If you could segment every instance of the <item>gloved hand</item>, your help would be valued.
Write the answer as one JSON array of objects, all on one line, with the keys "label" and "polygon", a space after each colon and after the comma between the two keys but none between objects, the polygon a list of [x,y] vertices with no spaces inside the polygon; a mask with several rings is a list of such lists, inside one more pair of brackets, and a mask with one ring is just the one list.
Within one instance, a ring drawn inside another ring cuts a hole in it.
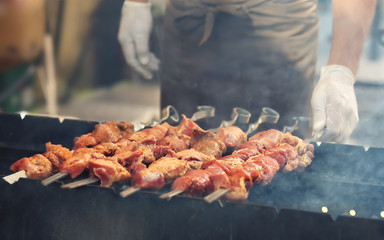
[{"label": "gloved hand", "polygon": [[149,51],[149,47],[148,45],[152,24],[151,3],[143,3],[130,1],[126,0],[123,5],[118,36],[119,41],[122,47],[125,58],[129,66],[135,71],[145,78],[150,80],[153,76],[153,72],[158,71],[159,61],[154,54]]},{"label": "gloved hand", "polygon": [[354,89],[355,77],[351,71],[351,70],[346,67],[338,65],[329,65],[322,68],[320,78],[312,94],[311,104],[313,115],[313,124],[314,138],[319,141],[344,143],[347,140],[357,125],[359,120],[357,104]]}]

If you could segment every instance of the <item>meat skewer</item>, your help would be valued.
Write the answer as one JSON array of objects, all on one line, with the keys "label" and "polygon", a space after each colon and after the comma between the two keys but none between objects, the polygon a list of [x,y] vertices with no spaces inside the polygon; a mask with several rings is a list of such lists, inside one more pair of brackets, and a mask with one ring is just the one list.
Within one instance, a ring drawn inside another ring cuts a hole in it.
[{"label": "meat skewer", "polygon": [[8,182],[12,182],[17,181],[20,177],[24,177],[34,179],[41,179],[46,177],[50,175],[53,171],[57,171],[61,163],[71,156],[72,154],[68,149],[59,144],[55,145],[48,142],[46,145],[46,152],[42,154],[36,154],[30,157],[25,157],[20,159],[13,164],[12,164],[10,169],[15,172],[21,172],[10,176],[5,178],[6,182],[10,178],[12,179]]},{"label": "meat skewer", "polygon": [[[119,166],[114,163],[115,167],[107,166],[107,163],[112,164],[111,161],[121,164],[124,167],[128,167],[134,163],[144,163],[149,164],[164,156],[168,149],[178,151],[187,148],[189,144],[189,136],[186,134],[190,134],[203,131],[198,125],[183,115],[183,121],[176,127],[172,127],[166,123],[149,128],[133,134],[127,138],[128,143],[127,146],[119,148],[115,151],[114,155],[107,159],[99,160],[101,159],[94,159],[89,161],[91,174],[100,177],[102,186],[107,187],[112,183],[119,180],[120,178],[115,179],[114,172],[120,172],[124,170],[118,170]],[[135,192],[139,189],[130,188],[125,190],[121,195],[124,196]],[[104,162],[103,170],[99,170],[101,166],[95,168],[90,166],[96,162]],[[136,146],[137,150],[139,153],[136,157],[134,152],[132,155],[132,145]],[[74,186],[78,186],[76,182],[72,182]],[[95,169],[99,169],[96,174]],[[125,173],[123,176],[129,174]]]},{"label": "meat skewer", "polygon": [[[239,147],[240,149],[233,152],[231,155],[223,157],[221,161],[227,163],[236,159],[240,161],[239,164],[229,167],[231,170],[228,176],[235,188],[235,189],[228,188],[224,190],[219,189],[211,195],[206,196],[206,201],[211,202],[225,195],[228,199],[243,200],[247,198],[249,186],[247,187],[245,183],[240,182],[247,178],[247,171],[253,182],[247,184],[250,185],[254,182],[261,182],[263,186],[269,183],[280,168],[285,167],[283,171],[291,171],[297,168],[298,164],[298,147],[294,148],[292,145],[298,145],[308,147],[307,152],[309,152],[307,159],[313,157],[313,149],[310,148],[311,144],[304,144],[302,140],[289,134],[284,134],[277,130],[271,129],[271,130],[260,132],[251,137],[250,141],[242,143]],[[191,192],[187,185],[177,186],[182,180],[176,179],[172,187],[172,191],[159,197],[167,198],[181,192],[187,191]],[[257,176],[261,168],[263,178],[261,181]],[[209,181],[207,177],[201,177],[206,180],[207,185]],[[190,180],[194,186],[197,180]],[[184,179],[190,179],[190,176],[184,176]],[[242,180],[235,180],[238,175]],[[291,141],[291,145],[286,143]],[[195,172],[197,174],[204,174]]]},{"label": "meat skewer", "polygon": [[[262,166],[263,170],[263,178],[262,185],[268,184],[272,179],[278,170],[283,167],[283,172],[292,171],[298,168],[301,162],[302,162],[301,166],[304,167],[308,166],[314,157],[313,152],[313,145],[300,139],[300,138],[293,136],[289,133],[282,134],[273,130],[269,130],[257,134],[247,142],[242,145],[242,147],[253,146],[257,140],[262,140],[260,141],[264,146],[270,147],[262,151],[261,155],[250,157],[245,164],[255,164]],[[210,203],[229,193],[229,189],[223,189],[219,191],[215,192],[205,197],[205,200]],[[266,157],[272,158],[269,161]],[[275,140],[279,138],[279,142]],[[271,161],[272,159],[276,161]]]},{"label": "meat skewer", "polygon": [[[166,166],[162,169],[156,169],[156,168],[163,163],[168,164],[164,161],[159,160],[153,163],[147,169],[140,172],[132,178],[132,189],[127,189],[120,194],[124,197],[130,194],[136,192],[137,188],[148,188],[148,186],[158,189],[162,188],[166,183],[174,179],[174,178],[182,176],[188,172],[195,169],[200,169],[204,162],[209,161],[222,156],[228,147],[236,148],[245,141],[245,133],[240,128],[233,126],[219,129],[219,133],[215,134],[210,131],[197,131],[193,132],[189,144],[191,148],[177,153],[171,152],[166,156],[171,157],[175,157],[180,160],[174,162],[173,164],[182,168],[177,174],[170,177],[164,176],[168,170]],[[166,198],[178,192],[173,192],[162,196],[162,197]],[[146,179],[150,179],[155,184],[148,184]],[[182,162],[186,162],[189,167],[185,168]],[[153,186],[160,183],[160,178],[163,178],[160,185]],[[156,171],[152,171],[155,168]],[[147,184],[143,184],[144,181]]]},{"label": "meat skewer", "polygon": [[[125,122],[108,121],[108,122],[97,124],[92,132],[81,136],[74,139],[74,145],[73,150],[75,151],[82,148],[90,148],[98,145],[103,143],[110,142],[112,143],[117,141],[124,137],[130,136],[133,132],[134,127],[131,123]],[[50,176],[42,181],[42,185],[46,186],[69,175],[67,171],[63,171],[59,167],[70,157],[68,156],[55,167],[61,171],[51,176]],[[47,152],[51,152],[47,148]],[[59,148],[56,152],[60,152]],[[52,154],[47,155],[52,157]]]},{"label": "meat skewer", "polygon": [[[104,155],[95,158],[93,155],[88,159],[88,166],[91,175],[89,179],[93,179],[96,175],[101,181],[101,185],[108,188],[113,182],[126,180],[132,176],[124,167],[134,161],[143,162],[151,162],[162,155],[164,151],[155,144],[158,140],[163,138],[167,132],[170,126],[167,124],[162,124],[137,132],[126,138],[122,139],[115,144],[116,148],[112,147],[112,152],[106,151],[108,158]],[[81,186],[76,181],[71,183],[74,187]],[[87,167],[82,162],[82,171]],[[99,151],[104,151],[104,147],[100,147]],[[69,187],[73,187],[70,184]],[[94,147],[100,146],[98,145]]]}]

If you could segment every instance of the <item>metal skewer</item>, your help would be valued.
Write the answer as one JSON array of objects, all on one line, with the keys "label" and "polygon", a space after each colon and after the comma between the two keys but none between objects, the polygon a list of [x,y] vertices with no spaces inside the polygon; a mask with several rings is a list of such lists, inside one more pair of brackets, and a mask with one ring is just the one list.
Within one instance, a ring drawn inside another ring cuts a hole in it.
[{"label": "metal skewer", "polygon": [[120,192],[120,196],[124,198],[133,194],[139,191],[142,188],[132,186]]},{"label": "metal skewer", "polygon": [[234,107],[231,114],[231,120],[227,121],[222,121],[219,127],[213,129],[209,129],[209,131],[216,132],[221,128],[224,127],[232,126],[233,125],[236,123],[244,124],[248,123],[251,117],[251,113],[245,109],[238,107]]},{"label": "metal skewer", "polygon": [[209,203],[211,203],[215,201],[220,199],[223,196],[229,192],[229,190],[227,189],[222,188],[220,189],[219,189],[213,192],[205,197],[204,198],[205,201]]},{"label": "metal skewer", "polygon": [[291,133],[295,131],[296,130],[303,130],[307,131],[307,130],[311,129],[312,123],[311,118],[307,117],[300,116],[302,117],[293,117],[294,123],[292,126],[284,126],[283,131],[284,133],[289,132]]},{"label": "metal skewer", "polygon": [[260,124],[265,123],[277,123],[279,119],[280,116],[279,113],[272,109],[267,107],[265,107],[263,108],[260,116],[256,122],[249,125],[247,132],[246,130],[246,135],[248,136],[258,128]]},{"label": "metal skewer", "polygon": [[46,186],[65,177],[68,176],[68,173],[64,172],[59,172],[41,181],[42,185]]},{"label": "metal skewer", "polygon": [[3,178],[4,180],[10,184],[12,184],[16,182],[21,178],[27,178],[25,169],[17,172],[4,177]]},{"label": "metal skewer", "polygon": [[201,106],[197,106],[198,111],[194,113],[190,119],[193,121],[195,121],[206,118],[210,117],[214,117],[215,115],[215,108],[211,106],[203,105]]},{"label": "metal skewer", "polygon": [[184,192],[184,190],[172,190],[172,191],[165,193],[159,196],[160,199],[169,199],[180,194]]},{"label": "metal skewer", "polygon": [[80,180],[70,183],[62,185],[61,188],[67,189],[71,189],[79,187],[93,183],[98,182],[99,180],[98,178],[92,177],[93,178],[88,178]]},{"label": "metal skewer", "polygon": [[147,127],[153,127],[164,122],[174,122],[174,123],[178,122],[180,118],[178,112],[173,106],[169,105],[168,106],[162,109],[161,115],[161,119],[157,121],[158,120],[153,120],[148,123],[139,122],[134,124],[134,128],[135,132],[139,131]]}]

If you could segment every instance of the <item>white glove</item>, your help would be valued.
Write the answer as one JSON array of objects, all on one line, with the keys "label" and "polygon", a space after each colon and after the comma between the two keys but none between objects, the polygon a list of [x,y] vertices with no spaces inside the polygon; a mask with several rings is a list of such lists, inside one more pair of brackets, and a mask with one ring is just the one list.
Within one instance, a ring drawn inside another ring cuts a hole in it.
[{"label": "white glove", "polygon": [[319,141],[344,143],[347,140],[357,125],[359,120],[357,104],[354,88],[355,78],[351,70],[346,67],[338,65],[329,65],[322,68],[319,82],[315,88],[312,95],[311,103],[313,115],[313,124],[314,138]]},{"label": "white glove", "polygon": [[118,36],[119,41],[122,47],[125,58],[129,66],[135,71],[145,78],[150,80],[153,76],[153,72],[158,71],[159,61],[154,54],[149,51],[149,40],[152,24],[151,3],[146,3],[134,2],[126,0],[123,5]]}]

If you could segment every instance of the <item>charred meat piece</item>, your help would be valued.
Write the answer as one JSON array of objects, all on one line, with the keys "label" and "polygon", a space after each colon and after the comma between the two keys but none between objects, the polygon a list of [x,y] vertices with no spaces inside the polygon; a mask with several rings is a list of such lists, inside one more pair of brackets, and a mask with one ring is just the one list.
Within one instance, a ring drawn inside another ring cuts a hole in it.
[{"label": "charred meat piece", "polygon": [[109,158],[101,159],[91,158],[89,161],[89,170],[91,174],[93,174],[99,178],[101,182],[101,186],[105,187],[109,187],[110,186],[115,182],[121,182],[126,181],[131,178],[131,174],[115,160]]},{"label": "charred meat piece", "polygon": [[107,142],[116,142],[120,139],[132,135],[134,132],[134,125],[128,122],[124,122],[108,121],[108,122],[97,124],[93,132],[83,135],[74,139],[74,145],[73,150],[80,148],[92,147],[100,143]]},{"label": "charred meat piece", "polygon": [[283,134],[282,132],[275,129],[270,129],[270,130],[259,132],[249,138],[249,141],[257,141],[263,145],[265,149],[266,148],[271,148],[281,142],[280,141],[280,140]]},{"label": "charred meat piece", "polygon": [[57,171],[62,163],[72,156],[72,152],[68,149],[64,147],[60,144],[55,145],[50,142],[48,142],[44,145],[46,145],[46,152],[41,155],[44,155],[52,164],[53,171]]},{"label": "charred meat piece", "polygon": [[196,150],[197,151],[205,154],[208,155],[214,156],[216,158],[220,158],[226,151],[226,145],[222,141],[217,138],[216,137],[214,133],[210,131],[206,131],[204,132],[200,132],[193,135],[190,140],[190,146]]},{"label": "charred meat piece", "polygon": [[227,151],[231,152],[238,149],[240,145],[246,141],[247,139],[246,135],[239,127],[235,126],[230,126],[226,127],[220,128],[216,134],[216,138],[222,141],[226,145],[227,149]]},{"label": "charred meat piece", "polygon": [[27,171],[26,172],[26,176],[29,178],[34,179],[42,179],[47,177],[52,174],[52,163],[46,157],[41,154],[35,154],[34,156],[30,157],[26,157],[19,160],[12,164],[10,168],[12,172],[17,172],[23,170]]}]

